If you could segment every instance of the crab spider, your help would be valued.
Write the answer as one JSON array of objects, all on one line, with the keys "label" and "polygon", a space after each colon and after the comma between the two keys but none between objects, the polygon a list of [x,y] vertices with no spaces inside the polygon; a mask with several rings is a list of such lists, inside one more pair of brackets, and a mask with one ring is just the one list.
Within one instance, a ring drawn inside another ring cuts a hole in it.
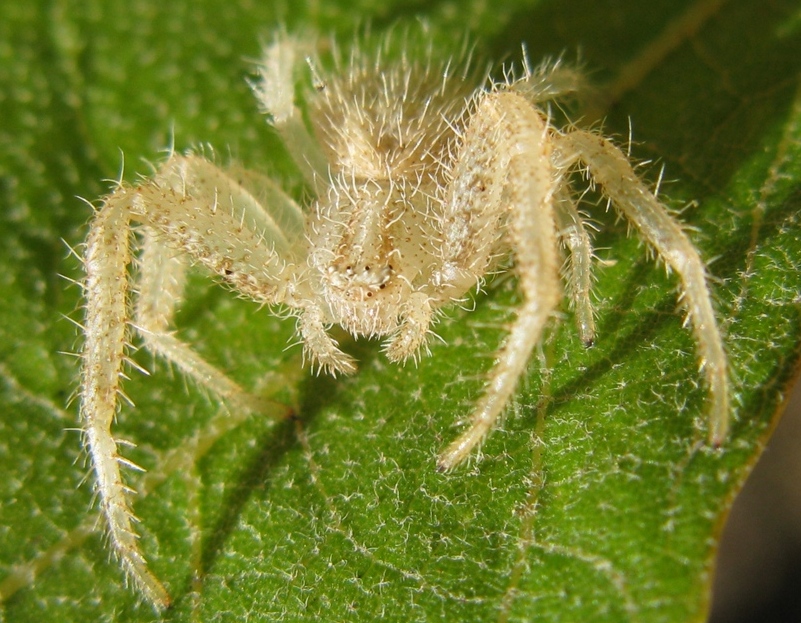
[{"label": "crab spider", "polygon": [[[709,440],[720,445],[727,432],[730,393],[726,357],[715,316],[705,265],[679,223],[636,174],[626,155],[604,136],[572,127],[557,129],[541,105],[580,88],[579,72],[558,63],[523,69],[522,75],[476,86],[466,60],[439,63],[428,50],[419,62],[405,55],[400,63],[356,51],[329,73],[311,59],[311,88],[297,95],[295,87],[307,44],[282,33],[266,48],[253,89],[264,112],[279,134],[316,197],[301,206],[268,178],[257,173],[223,168],[196,154],[172,154],[151,177],[135,185],[121,184],[104,199],[92,222],[85,250],[86,313],[81,402],[83,425],[112,546],[130,578],[152,604],[160,608],[170,604],[168,592],[148,568],[134,530],[130,496],[119,468],[126,465],[111,430],[117,407],[129,325],[134,327],[146,346],[235,409],[265,411],[265,403],[244,390],[170,332],[188,264],[198,264],[239,295],[266,307],[279,306],[295,315],[305,357],[316,368],[332,374],[352,374],[357,365],[327,332],[336,323],[355,336],[383,337],[385,355],[398,363],[425,353],[431,327],[440,309],[463,299],[488,273],[510,265],[523,297],[465,431],[441,453],[437,467],[445,472],[462,462],[490,432],[510,398],[563,293],[559,244],[568,248],[567,283],[583,341],[591,343],[595,333],[590,293],[593,254],[588,230],[579,211],[573,172],[580,170],[677,276],[709,396]],[[138,285],[129,283],[132,229],[143,239]],[[130,291],[138,292],[132,311],[127,304]]]}]

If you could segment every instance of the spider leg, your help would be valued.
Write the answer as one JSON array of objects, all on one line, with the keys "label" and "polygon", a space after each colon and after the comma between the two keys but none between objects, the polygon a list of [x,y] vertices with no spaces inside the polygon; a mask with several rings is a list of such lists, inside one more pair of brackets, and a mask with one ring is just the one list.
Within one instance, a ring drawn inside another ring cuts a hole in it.
[{"label": "spider leg", "polygon": [[479,103],[465,133],[452,186],[457,189],[454,198],[463,202],[467,219],[486,195],[494,194],[499,200],[494,203],[496,214],[507,216],[506,235],[514,253],[519,282],[524,298],[506,338],[497,355],[482,395],[473,411],[469,428],[443,451],[438,462],[439,471],[449,470],[464,460],[492,429],[514,391],[536,344],[540,341],[543,329],[560,298],[561,292],[557,253],[557,238],[553,205],[556,182],[551,160],[547,121],[520,95],[507,92],[487,94]]},{"label": "spider leg", "polygon": [[112,435],[111,427],[117,411],[117,403],[126,345],[128,276],[127,267],[130,261],[130,208],[134,193],[125,188],[121,188],[106,199],[103,209],[97,213],[88,237],[84,262],[87,274],[85,284],[86,308],[81,398],[81,414],[84,425],[85,442],[92,459],[101,509],[107,521],[111,544],[127,575],[150,602],[160,609],[168,607],[172,601],[165,588],[149,569],[139,546],[138,537],[133,526],[135,519],[129,503],[130,490],[123,481],[119,465],[131,465],[118,454],[117,441]]},{"label": "spider leg", "polygon": [[[151,228],[145,227],[142,252],[138,262],[139,269],[138,296],[136,301],[134,326],[149,350],[167,360],[200,385],[211,391],[235,408],[250,412],[270,413],[277,405],[273,402],[247,392],[238,384],[217,368],[206,361],[170,330],[175,309],[182,296],[185,282],[186,258],[165,245]],[[279,412],[286,412],[285,406]]]},{"label": "spider leg", "polygon": [[727,359],[714,311],[705,267],[696,249],[678,223],[669,213],[665,206],[649,191],[633,170],[627,157],[609,141],[595,134],[585,131],[575,130],[562,135],[555,135],[560,152],[582,162],[587,168],[590,178],[595,181],[614,206],[634,225],[643,237],[678,275],[681,282],[681,300],[687,310],[688,319],[692,327],[702,370],[709,390],[710,405],[709,414],[709,440],[712,445],[719,446],[727,435],[729,421],[730,397]]},{"label": "spider leg", "polygon": [[541,105],[547,102],[561,101],[571,98],[583,98],[592,90],[589,83],[580,67],[563,62],[562,59],[552,60],[547,60],[535,67],[531,66],[526,55],[524,54],[523,75],[509,84],[506,88],[524,95],[533,105]]},{"label": "spider leg", "polygon": [[129,499],[132,491],[123,481],[120,466],[137,467],[120,455],[111,428],[116,413],[127,338],[131,221],[143,224],[144,243],[139,294],[136,306],[136,325],[147,346],[203,385],[244,410],[262,412],[277,419],[287,416],[285,407],[250,395],[169,332],[169,326],[182,292],[187,257],[208,269],[240,294],[263,304],[289,301],[297,258],[291,227],[278,222],[292,223],[294,210],[286,197],[272,212],[260,204],[248,188],[221,169],[197,156],[174,156],[161,167],[154,178],[134,188],[122,186],[107,197],[95,217],[88,236],[84,263],[86,308],[81,397],[81,411],[87,447],[92,459],[100,505],[108,524],[110,542],[128,576],[158,610],[170,606],[169,593],[149,569],[140,548],[133,525],[135,521]]},{"label": "spider leg", "polygon": [[[261,61],[258,66],[259,78],[251,84],[262,109],[271,119],[272,123],[295,162],[301,170],[307,182],[321,195],[329,178],[328,163],[321,148],[304,123],[302,114],[295,103],[296,72],[301,62],[309,56],[311,46],[297,37],[281,31],[270,44],[265,47]],[[326,85],[314,85],[321,89]]]},{"label": "spider leg", "polygon": [[199,156],[172,156],[152,179],[135,188],[135,198],[131,205],[131,218],[147,225],[157,232],[163,245],[188,257],[190,261],[201,265],[239,294],[261,304],[283,303],[290,298],[295,269],[304,248],[295,244],[298,234],[284,230],[276,218],[251,191],[249,187],[226,171]]},{"label": "spider leg", "polygon": [[[284,303],[301,311],[297,326],[304,342],[304,352],[311,361],[334,373],[352,374],[356,368],[352,359],[340,350],[325,329],[325,316],[310,294],[299,281],[297,271],[305,262],[302,255],[305,250],[300,209],[279,189],[265,180],[237,172],[240,176],[235,178],[206,160],[195,156],[175,156],[161,168],[154,184],[144,185],[138,189],[141,199],[137,204],[141,219],[157,230],[167,246],[184,251],[191,259],[202,264],[225,281],[237,292],[260,303]],[[257,190],[267,200],[272,199],[278,205],[266,206],[253,194]]]},{"label": "spider leg", "polygon": [[557,194],[555,213],[559,229],[559,237],[569,250],[570,255],[563,269],[575,314],[581,340],[587,346],[592,346],[595,336],[595,321],[591,298],[593,249],[586,222],[569,193],[562,189]]},{"label": "spider leg", "polygon": [[[249,412],[268,413],[276,407],[272,402],[248,393],[218,369],[207,362],[169,330],[175,310],[182,297],[188,257],[172,246],[165,243],[164,236],[151,226],[145,226],[142,252],[138,261],[139,271],[138,295],[135,311],[135,326],[149,349],[175,365],[184,373],[234,406]],[[204,233],[208,236],[212,230],[225,231],[227,227],[256,233],[261,239],[248,241],[257,246],[271,245],[271,258],[279,251],[286,257],[293,257],[293,246],[302,235],[302,214],[299,207],[268,179],[246,171],[236,171],[236,184],[226,173],[204,159],[193,156],[175,156],[156,176],[157,184],[162,187],[185,185],[184,192],[194,196],[212,198],[217,204],[216,209],[224,212],[216,217],[223,221]],[[230,210],[239,210],[239,224],[228,222]],[[198,217],[190,213],[182,216],[193,220]],[[233,273],[230,266],[227,270],[229,279]]]}]

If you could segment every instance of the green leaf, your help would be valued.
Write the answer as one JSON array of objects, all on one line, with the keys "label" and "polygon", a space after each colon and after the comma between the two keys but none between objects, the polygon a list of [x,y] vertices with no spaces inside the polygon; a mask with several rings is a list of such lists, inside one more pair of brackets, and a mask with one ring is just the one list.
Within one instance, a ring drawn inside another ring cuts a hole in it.
[{"label": "green leaf", "polygon": [[[664,164],[662,192],[680,209],[715,278],[715,295],[736,382],[736,411],[731,437],[720,451],[705,447],[705,395],[695,363],[693,340],[676,309],[676,282],[647,259],[639,241],[600,209],[599,257],[608,261],[597,269],[598,342],[591,350],[582,348],[569,312],[553,327],[503,426],[483,446],[481,459],[448,475],[435,473],[435,454],[460,430],[455,424],[470,411],[517,299],[513,279],[498,279],[469,311],[454,309],[436,331],[444,338],[418,366],[391,366],[374,342],[345,343],[362,367],[351,379],[316,378],[301,369],[293,325],[196,278],[177,321],[182,335],[238,381],[298,404],[298,419],[274,426],[264,418],[226,418],[216,403],[143,351],[134,356],[153,376],[132,372],[126,390],[137,406],[122,409],[115,434],[138,445],[125,454],[151,471],[138,484],[143,550],[176,599],[164,620],[243,620],[700,621],[704,618],[716,545],[727,509],[772,426],[798,366],[801,276],[801,13],[795,1],[562,1],[430,2],[423,14],[441,44],[469,29],[481,56],[515,60],[524,41],[531,57],[579,54],[596,84],[609,85],[612,98],[594,104],[606,132],[625,140],[631,125],[633,158],[656,161],[645,173],[653,182]],[[127,3],[58,0],[0,5],[0,470],[0,611],[5,621],[151,621],[155,613],[130,590],[107,552],[92,496],[73,397],[76,378],[80,338],[68,317],[80,322],[80,263],[67,249],[79,251],[92,210],[77,197],[96,200],[120,174],[131,182],[172,143],[180,150],[204,142],[251,168],[266,170],[299,192],[297,175],[258,110],[245,82],[262,40],[280,24],[341,33],[343,40],[367,20],[375,32],[415,19],[418,2],[242,2],[133,0]]]}]

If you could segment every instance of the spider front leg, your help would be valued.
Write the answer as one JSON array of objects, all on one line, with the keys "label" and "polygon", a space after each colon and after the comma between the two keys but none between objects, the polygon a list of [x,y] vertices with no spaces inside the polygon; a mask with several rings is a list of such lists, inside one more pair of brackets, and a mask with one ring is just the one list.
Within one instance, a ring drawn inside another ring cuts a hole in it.
[{"label": "spider front leg", "polygon": [[118,454],[117,441],[111,434],[111,427],[117,411],[117,398],[125,353],[128,316],[127,305],[128,283],[127,267],[130,261],[130,214],[132,191],[121,187],[107,199],[104,207],[96,216],[87,240],[85,259],[86,276],[85,285],[86,309],[81,398],[81,410],[86,445],[90,453],[97,480],[96,487],[102,512],[107,521],[111,544],[128,576],[151,603],[162,609],[170,606],[171,600],[165,588],[149,569],[139,546],[138,537],[133,526],[134,517],[128,501],[130,490],[123,481],[119,465],[133,465]]},{"label": "spider front leg", "polygon": [[713,308],[710,289],[704,264],[695,247],[664,205],[646,187],[633,170],[627,157],[609,141],[593,133],[576,130],[562,135],[555,135],[560,153],[564,161],[559,166],[570,167],[577,159],[586,166],[588,175],[601,189],[615,207],[627,218],[670,268],[676,271],[681,282],[681,300],[685,307],[696,340],[698,355],[709,391],[709,442],[718,447],[726,437],[729,423],[730,393],[727,358]]},{"label": "spider front leg", "polygon": [[550,316],[561,298],[554,208],[555,176],[551,161],[548,123],[523,96],[508,91],[486,94],[479,103],[466,131],[457,158],[447,209],[453,231],[463,231],[482,217],[486,224],[481,230],[467,233],[462,245],[449,245],[453,249],[452,258],[443,258],[446,267],[458,260],[469,265],[476,258],[468,259],[464,252],[469,240],[486,239],[486,259],[492,255],[496,233],[491,227],[504,227],[508,245],[513,251],[519,283],[524,298],[507,337],[497,355],[482,395],[473,411],[469,428],[446,448],[439,458],[438,470],[449,470],[465,459],[493,427],[511,397]]},{"label": "spider front leg", "polygon": [[[287,408],[274,402],[253,397],[169,332],[174,310],[182,294],[185,264],[190,261],[200,264],[242,295],[265,305],[287,300],[294,273],[298,241],[302,236],[296,214],[299,210],[289,198],[268,191],[276,205],[263,206],[243,182],[198,156],[172,156],[151,179],[134,188],[122,186],[106,198],[92,223],[85,254],[85,284],[86,308],[81,397],[81,412],[86,442],[93,463],[100,506],[107,521],[111,545],[128,576],[148,600],[160,610],[170,605],[170,595],[146,565],[133,525],[135,520],[129,500],[132,490],[123,481],[120,466],[137,467],[120,455],[111,428],[117,409],[127,338],[131,221],[143,225],[144,241],[136,315],[137,328],[148,347],[219,397],[248,412],[258,411],[279,420],[287,415]],[[269,190],[262,179],[257,185],[259,191]]]}]

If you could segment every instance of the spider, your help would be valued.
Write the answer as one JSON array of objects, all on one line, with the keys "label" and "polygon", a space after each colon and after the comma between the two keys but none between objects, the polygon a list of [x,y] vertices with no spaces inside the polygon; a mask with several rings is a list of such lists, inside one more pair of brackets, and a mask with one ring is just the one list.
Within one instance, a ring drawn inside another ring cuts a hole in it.
[{"label": "spider", "polygon": [[[129,326],[135,327],[145,346],[235,408],[258,412],[260,401],[207,362],[170,330],[188,264],[200,265],[238,295],[293,314],[306,361],[332,375],[355,373],[356,364],[327,332],[336,323],[356,337],[384,337],[383,351],[391,362],[403,362],[427,352],[431,327],[444,307],[463,300],[489,273],[512,266],[523,299],[489,372],[467,429],[439,455],[438,469],[446,472],[465,460],[496,424],[561,298],[565,279],[583,342],[591,345],[595,331],[590,291],[594,250],[574,184],[583,174],[677,276],[709,397],[709,441],[718,446],[727,434],[730,393],[726,356],[715,316],[704,262],[681,226],[635,172],[625,153],[597,132],[552,125],[545,103],[572,95],[584,85],[578,70],[556,62],[533,68],[524,60],[522,70],[495,81],[470,69],[469,52],[442,63],[428,47],[415,59],[405,50],[398,62],[390,53],[400,42],[389,36],[372,56],[357,49],[347,57],[334,50],[333,70],[326,71],[306,40],[281,32],[267,45],[252,87],[263,112],[282,139],[315,197],[301,206],[267,177],[251,171],[221,167],[195,153],[171,154],[152,176],[132,186],[120,182],[96,211],[85,247],[85,333],[81,396],[82,422],[112,547],[131,580],[157,609],[170,605],[168,592],[148,567],[138,542],[127,488],[119,468],[131,463],[121,457],[111,427],[117,408]],[[133,227],[142,239],[137,285],[128,278]],[[129,312],[127,300],[133,290],[137,301]],[[567,260],[562,264],[560,245],[566,248]]]}]

